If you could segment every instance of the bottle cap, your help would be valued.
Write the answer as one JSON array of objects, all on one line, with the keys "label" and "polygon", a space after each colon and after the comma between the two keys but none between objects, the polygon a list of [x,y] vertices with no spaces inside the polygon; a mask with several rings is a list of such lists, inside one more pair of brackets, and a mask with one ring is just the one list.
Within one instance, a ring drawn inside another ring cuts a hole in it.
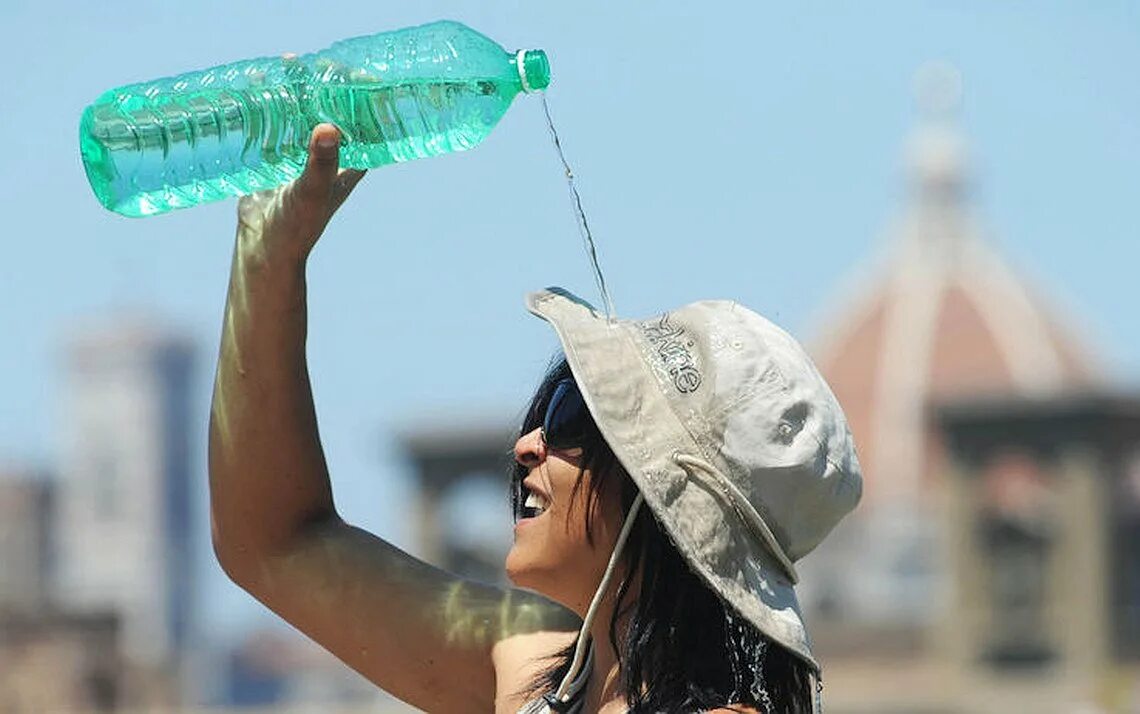
[{"label": "bottle cap", "polygon": [[542,50],[519,50],[516,56],[516,63],[523,90],[528,93],[535,92],[545,89],[550,83],[550,69],[546,53]]}]

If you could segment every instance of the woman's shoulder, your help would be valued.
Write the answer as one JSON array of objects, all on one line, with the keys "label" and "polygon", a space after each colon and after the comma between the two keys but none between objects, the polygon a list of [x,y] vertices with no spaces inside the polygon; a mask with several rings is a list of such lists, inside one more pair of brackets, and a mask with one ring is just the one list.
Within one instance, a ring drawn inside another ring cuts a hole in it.
[{"label": "woman's shoulder", "polygon": [[765,714],[765,712],[746,705],[735,705],[737,706],[720,708],[713,710],[708,710],[703,714]]}]

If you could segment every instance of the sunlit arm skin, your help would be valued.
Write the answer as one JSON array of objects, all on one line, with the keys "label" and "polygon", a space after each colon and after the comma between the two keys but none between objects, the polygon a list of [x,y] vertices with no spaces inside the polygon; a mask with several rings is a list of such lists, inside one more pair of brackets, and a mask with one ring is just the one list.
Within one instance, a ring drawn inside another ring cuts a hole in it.
[{"label": "sunlit arm skin", "polygon": [[216,554],[225,572],[249,593],[375,683],[417,707],[432,712],[511,711],[517,704],[506,696],[526,679],[522,672],[530,656],[548,654],[552,637],[578,627],[571,613],[533,594],[466,582],[415,559],[385,541],[345,523],[336,512],[317,425],[306,361],[306,259],[329,220],[360,179],[363,172],[337,171],[337,130],[324,124],[312,133],[309,161],[299,180],[279,190],[242,198],[209,429],[209,474],[212,532]]}]

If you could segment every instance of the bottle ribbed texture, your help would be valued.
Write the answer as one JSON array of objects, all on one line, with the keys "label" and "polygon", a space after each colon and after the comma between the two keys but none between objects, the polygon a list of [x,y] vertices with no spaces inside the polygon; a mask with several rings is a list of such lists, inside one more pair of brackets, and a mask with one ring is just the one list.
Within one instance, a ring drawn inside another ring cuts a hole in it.
[{"label": "bottle ribbed texture", "polygon": [[[80,127],[81,151],[91,186],[104,206],[128,216],[144,216],[271,188],[296,178],[304,166],[310,129],[321,122],[332,122],[342,130],[341,166],[362,169],[473,148],[489,134],[522,88],[515,55],[460,23],[443,22],[339,42],[320,52],[291,58],[258,58],[108,91],[84,111]],[[549,77],[527,75],[531,85],[544,86]]]}]

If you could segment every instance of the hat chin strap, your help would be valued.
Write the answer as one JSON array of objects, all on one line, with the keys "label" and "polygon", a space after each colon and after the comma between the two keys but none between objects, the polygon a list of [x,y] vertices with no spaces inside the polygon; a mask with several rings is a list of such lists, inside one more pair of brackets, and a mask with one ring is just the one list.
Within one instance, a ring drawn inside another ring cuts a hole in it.
[{"label": "hat chin strap", "polygon": [[[642,495],[639,491],[626,517],[601,582],[595,592],[580,629],[571,666],[553,696],[556,701],[562,703],[569,701],[585,684],[585,679],[575,683],[575,679],[582,669],[588,649],[589,632],[596,617],[597,611],[611,580],[639,510],[644,500]],[[542,710],[547,714],[553,711],[549,705]]]},{"label": "hat chin strap", "polygon": [[736,485],[722,476],[718,470],[706,461],[688,454],[675,452],[672,457],[675,463],[684,468],[689,475],[696,477],[722,495],[740,516],[748,527],[765,545],[770,554],[775,558],[793,585],[798,583],[798,574],[792,561],[768,525]]}]

